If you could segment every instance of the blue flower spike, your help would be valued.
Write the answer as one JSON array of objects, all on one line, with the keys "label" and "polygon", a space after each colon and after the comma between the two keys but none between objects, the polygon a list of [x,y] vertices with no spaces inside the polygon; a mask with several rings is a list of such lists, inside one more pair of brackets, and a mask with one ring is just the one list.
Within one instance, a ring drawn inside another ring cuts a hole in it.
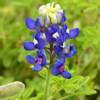
[{"label": "blue flower spike", "polygon": [[[70,41],[70,40],[75,38],[79,35],[80,31],[79,28],[73,28],[68,31],[68,27],[66,24],[66,17],[64,12],[61,8],[59,4],[52,3],[48,3],[50,4],[43,5],[39,8],[39,12],[38,10],[39,15],[35,20],[31,18],[27,18],[25,22],[26,27],[30,30],[35,30],[36,33],[32,35],[33,41],[28,41],[24,42],[23,46],[26,51],[31,51],[35,50],[37,52],[35,57],[32,55],[28,55],[27,54],[26,59],[28,63],[33,65],[32,70],[37,72],[40,71],[48,65],[50,68],[48,68],[53,75],[56,76],[60,75],[61,76],[66,79],[70,79],[72,76],[70,72],[66,70],[65,69],[65,63],[66,59],[73,57],[76,53],[76,49],[74,45],[72,44],[67,43],[66,41]],[[50,59],[47,60],[47,58],[49,58],[46,54],[50,55]],[[50,63],[51,66],[49,66]]]}]

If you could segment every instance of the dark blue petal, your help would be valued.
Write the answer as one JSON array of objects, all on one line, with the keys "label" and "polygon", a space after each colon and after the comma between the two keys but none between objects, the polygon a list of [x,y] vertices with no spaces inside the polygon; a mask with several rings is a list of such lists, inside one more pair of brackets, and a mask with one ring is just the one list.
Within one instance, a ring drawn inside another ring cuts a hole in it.
[{"label": "dark blue petal", "polygon": [[66,39],[69,39],[69,35],[66,31],[63,36],[64,37],[64,41],[66,41]]},{"label": "dark blue petal", "polygon": [[46,28],[46,35],[45,33],[47,41],[47,42],[52,43],[53,41],[54,43],[56,39],[54,37],[53,39],[54,30],[50,27],[48,28]]},{"label": "dark blue petal", "polygon": [[51,71],[52,74],[56,76],[59,75],[59,70],[56,69],[58,68],[51,67],[50,71]]},{"label": "dark blue petal", "polygon": [[42,50],[38,50],[37,52],[37,56],[42,57],[46,54],[45,53],[43,49]]},{"label": "dark blue petal", "polygon": [[41,30],[36,30],[35,39],[38,39],[36,40],[40,39],[41,32],[39,31]]},{"label": "dark blue petal", "polygon": [[34,30],[35,28],[35,21],[31,18],[27,18],[25,22],[26,27],[31,30]]},{"label": "dark blue petal", "polygon": [[44,50],[42,49],[43,50],[38,50],[37,53],[37,57],[39,57],[44,58],[45,56],[46,55]]},{"label": "dark blue petal", "polygon": [[46,66],[47,65],[47,61],[45,56],[43,57],[42,66]]},{"label": "dark blue petal", "polygon": [[67,28],[67,26],[68,25],[64,24],[62,26],[61,32],[63,36],[63,41],[67,41],[65,40],[69,38],[69,34],[66,32]]},{"label": "dark blue petal", "polygon": [[68,25],[64,24],[62,26],[62,31],[65,32],[66,32],[67,28],[67,26]]},{"label": "dark blue petal", "polygon": [[69,71],[65,71],[60,74],[65,78],[70,79],[71,77],[71,73],[67,72]]},{"label": "dark blue petal", "polygon": [[43,39],[41,39],[41,38],[37,40],[39,42],[34,46],[38,49],[43,49],[46,43]]},{"label": "dark blue petal", "polygon": [[40,30],[36,30],[36,33],[34,37],[35,37],[35,39],[39,42],[34,46],[38,49],[43,49],[44,47],[47,43],[48,42],[41,37],[42,36],[42,32],[41,34]]},{"label": "dark blue petal", "polygon": [[71,29],[69,33],[69,38],[76,38],[79,34],[80,32],[79,28],[73,28],[75,29]]},{"label": "dark blue petal", "polygon": [[59,30],[59,26],[56,24],[52,24],[54,25],[51,25],[52,30],[55,32],[57,32]]},{"label": "dark blue petal", "polygon": [[[75,55],[76,53],[76,49],[73,45],[69,47],[69,52],[67,53],[65,53],[65,57],[69,58]],[[67,47],[66,46],[66,48],[67,48]]]},{"label": "dark blue petal", "polygon": [[37,55],[36,59],[41,58],[42,58],[42,63],[41,64],[42,66],[46,66],[47,64],[46,55],[44,50],[39,50],[37,51]]},{"label": "dark blue petal", "polygon": [[35,58],[33,57],[34,56],[28,55],[27,54],[26,59],[29,64],[34,64],[35,62]]},{"label": "dark blue petal", "polygon": [[35,25],[38,27],[42,27],[42,25],[39,18],[37,18],[35,22]]},{"label": "dark blue petal", "polygon": [[60,15],[62,16],[60,20],[60,23],[63,24],[66,20],[65,14],[63,13]]},{"label": "dark blue petal", "polygon": [[60,58],[59,60],[58,58],[52,66],[53,67],[58,68],[58,71],[59,69],[63,64],[64,66],[65,60],[66,59]]},{"label": "dark blue petal", "polygon": [[46,28],[46,37],[47,41],[51,43],[56,41],[56,40],[53,36],[53,34],[59,30],[59,28],[57,24],[54,24],[50,26],[51,27]]},{"label": "dark blue petal", "polygon": [[62,33],[60,29],[59,32],[58,30],[59,36],[56,40],[57,44],[59,45],[63,45],[64,41],[64,38]]},{"label": "dark blue petal", "polygon": [[62,52],[63,48],[59,45],[55,45],[57,46],[54,46],[54,49],[55,53],[59,53]]},{"label": "dark blue petal", "polygon": [[31,69],[34,71],[40,71],[42,68],[43,67],[39,64],[37,64]]},{"label": "dark blue petal", "polygon": [[33,42],[24,42],[24,49],[27,50],[34,50],[34,46],[35,47]]}]

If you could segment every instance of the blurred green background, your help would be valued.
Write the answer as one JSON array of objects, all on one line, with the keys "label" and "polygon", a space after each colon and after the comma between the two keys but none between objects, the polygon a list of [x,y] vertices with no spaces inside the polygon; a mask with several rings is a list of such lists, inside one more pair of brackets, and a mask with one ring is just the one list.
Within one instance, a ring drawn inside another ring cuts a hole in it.
[{"label": "blurred green background", "polygon": [[[77,48],[77,52],[76,56],[72,58],[67,60],[67,66],[69,66],[69,69],[72,69],[77,72],[77,74],[84,76],[88,76],[91,78],[90,82],[93,86],[96,89],[97,93],[93,95],[80,97],[75,97],[74,99],[70,98],[69,100],[100,100],[100,1],[98,0],[0,0],[0,85],[8,83],[14,81],[18,80],[24,82],[26,85],[26,87],[30,86],[31,83],[35,88],[36,86],[41,88],[41,84],[42,80],[44,81],[39,74],[32,72],[32,71],[29,64],[25,61],[25,55],[31,52],[26,52],[23,48],[23,42],[26,40],[32,40],[32,36],[30,35],[34,34],[28,30],[25,26],[25,19],[28,17],[36,18],[38,15],[38,10],[40,6],[49,2],[55,1],[55,3],[59,3],[63,9],[64,9],[66,14],[67,20],[66,22],[69,28],[76,24],[80,25],[80,30],[81,30],[80,34],[76,40],[74,40],[74,42]],[[39,88],[37,89],[31,89],[32,93],[29,94],[29,97],[35,97],[40,90]],[[31,99],[34,100],[39,100],[37,99]],[[59,99],[55,99],[53,100],[57,100]],[[25,99],[28,100],[30,99]]]}]

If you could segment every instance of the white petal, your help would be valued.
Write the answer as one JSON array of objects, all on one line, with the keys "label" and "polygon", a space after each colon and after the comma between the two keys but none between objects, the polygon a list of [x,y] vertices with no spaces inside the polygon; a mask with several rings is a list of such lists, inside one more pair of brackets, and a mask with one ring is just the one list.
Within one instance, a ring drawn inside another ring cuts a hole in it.
[{"label": "white petal", "polygon": [[33,43],[34,41],[34,44],[38,44],[38,42],[34,37]]},{"label": "white petal", "polygon": [[71,48],[64,48],[64,53],[67,53],[65,54],[69,53],[69,49]]},{"label": "white petal", "polygon": [[46,36],[45,33],[41,33],[41,36],[40,37],[45,40],[46,40]]},{"label": "white petal", "polygon": [[47,9],[50,9],[51,4],[49,2],[46,6]]},{"label": "white petal", "polygon": [[61,8],[59,4],[56,4],[55,7],[57,10],[61,10]]},{"label": "white petal", "polygon": [[52,14],[50,15],[51,23],[56,24],[57,22],[57,18],[55,14]]},{"label": "white petal", "polygon": [[46,25],[50,24],[50,19],[48,15],[47,14],[45,21],[45,22]]},{"label": "white petal", "polygon": [[74,20],[73,27],[74,28],[80,28],[80,23],[77,19],[75,22]]},{"label": "white petal", "polygon": [[39,9],[39,14],[45,16],[47,14],[47,10],[45,5],[42,5]]},{"label": "white petal", "polygon": [[44,18],[45,17],[41,16],[39,17],[40,21],[41,25],[42,24],[43,27],[44,23]]},{"label": "white petal", "polygon": [[69,29],[68,27],[66,31],[68,34],[70,30]]},{"label": "white petal", "polygon": [[61,5],[57,4],[55,6],[57,12],[63,13],[63,11],[60,6]]},{"label": "white petal", "polygon": [[56,17],[57,15],[57,22],[59,23],[61,21],[61,17],[62,17],[61,13],[57,13]]},{"label": "white petal", "polygon": [[53,36],[56,40],[59,36],[58,32],[57,31],[56,33],[53,34]]}]

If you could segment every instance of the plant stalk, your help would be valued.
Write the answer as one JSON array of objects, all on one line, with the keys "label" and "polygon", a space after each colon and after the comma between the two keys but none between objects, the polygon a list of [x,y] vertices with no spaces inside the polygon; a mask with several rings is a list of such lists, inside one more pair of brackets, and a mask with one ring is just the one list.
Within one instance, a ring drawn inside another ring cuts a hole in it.
[{"label": "plant stalk", "polygon": [[48,74],[46,80],[46,84],[45,91],[45,95],[44,100],[48,100],[49,88],[49,84],[50,76],[50,72],[48,68]]},{"label": "plant stalk", "polygon": [[46,80],[46,85],[45,90],[44,99],[42,100],[48,100],[49,88],[50,75],[50,66],[52,65],[53,61],[52,52],[53,48],[53,44],[50,44],[50,54],[49,52],[50,56],[50,64],[48,70],[48,74]]}]

